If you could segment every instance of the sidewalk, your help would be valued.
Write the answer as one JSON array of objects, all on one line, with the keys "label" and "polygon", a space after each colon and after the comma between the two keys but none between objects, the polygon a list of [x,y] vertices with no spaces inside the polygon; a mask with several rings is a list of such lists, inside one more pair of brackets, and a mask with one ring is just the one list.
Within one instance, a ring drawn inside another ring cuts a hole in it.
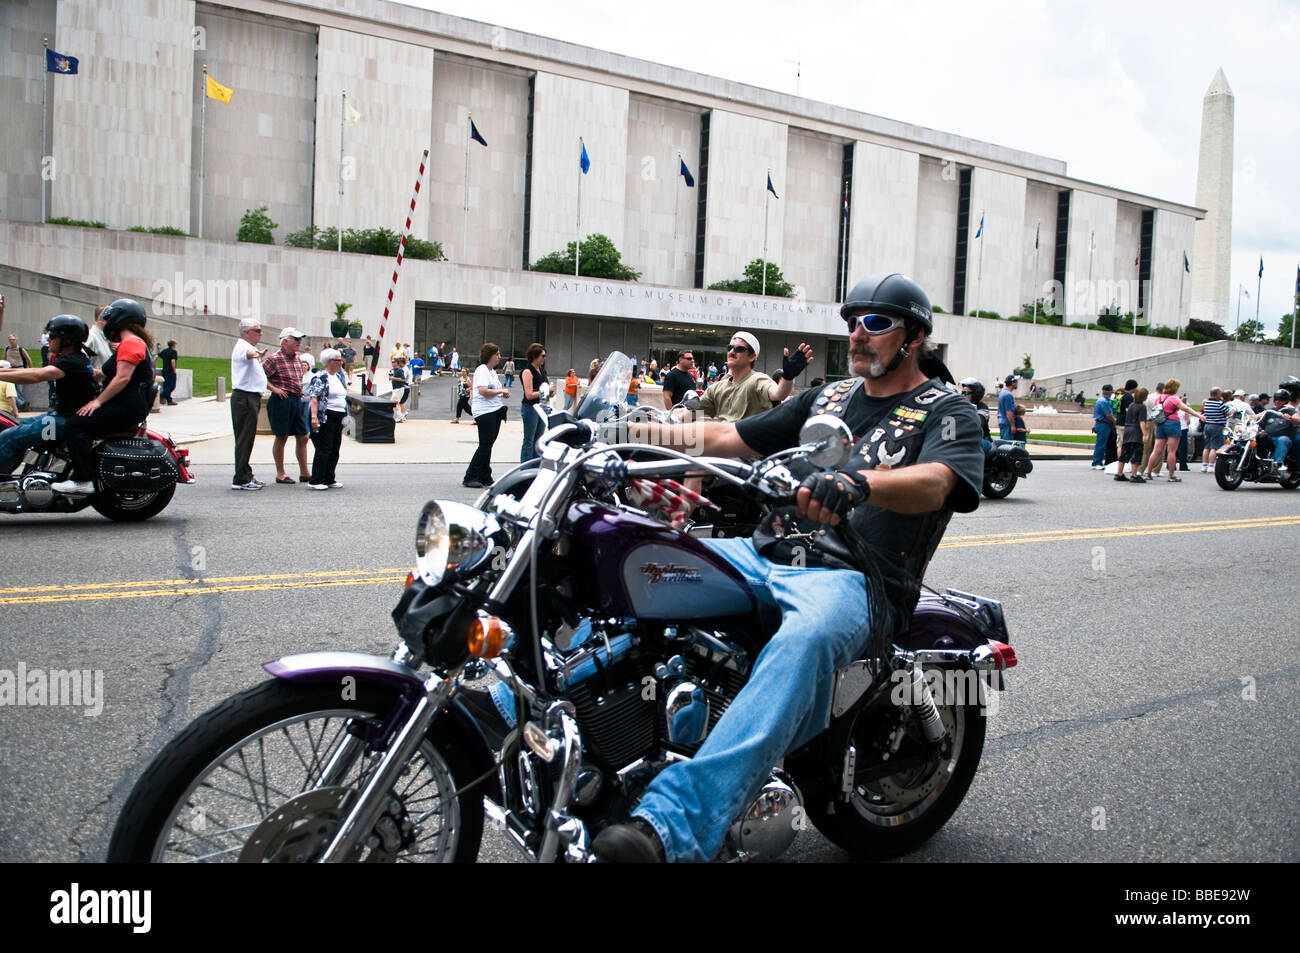
[{"label": "sidewalk", "polygon": [[[477,429],[468,415],[463,415],[460,425],[450,423],[452,380],[450,376],[423,380],[419,409],[408,408],[408,419],[394,425],[395,444],[359,443],[345,436],[339,462],[380,464],[431,463],[467,465],[477,447]],[[189,448],[192,462],[203,465],[233,465],[234,443],[229,404],[210,397],[185,400],[175,407],[164,407],[149,417],[150,428],[171,434],[176,443]],[[517,463],[523,433],[518,394],[510,402],[508,416],[493,447],[493,464]],[[1091,457],[1092,445],[1054,446],[1030,443],[1027,448],[1034,460],[1082,459]],[[254,445],[252,464],[263,476],[271,466],[271,435],[260,433]],[[292,460],[292,443],[288,455]]]}]

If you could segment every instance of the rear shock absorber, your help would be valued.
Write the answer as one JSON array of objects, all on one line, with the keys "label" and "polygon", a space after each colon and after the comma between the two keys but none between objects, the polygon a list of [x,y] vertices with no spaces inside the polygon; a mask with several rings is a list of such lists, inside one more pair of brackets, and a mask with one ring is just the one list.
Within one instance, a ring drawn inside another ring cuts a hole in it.
[{"label": "rear shock absorber", "polygon": [[910,667],[911,690],[908,696],[909,700],[908,706],[916,717],[925,738],[930,744],[938,744],[945,736],[945,730],[922,666],[914,661]]}]

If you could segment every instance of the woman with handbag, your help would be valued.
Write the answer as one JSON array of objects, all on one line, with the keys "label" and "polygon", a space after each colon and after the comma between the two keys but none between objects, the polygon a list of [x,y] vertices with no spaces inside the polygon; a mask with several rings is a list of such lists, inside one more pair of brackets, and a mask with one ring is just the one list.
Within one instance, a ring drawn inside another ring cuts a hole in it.
[{"label": "woman with handbag", "polygon": [[1187,405],[1177,396],[1181,383],[1176,379],[1171,379],[1164,384],[1163,393],[1157,396],[1154,418],[1155,424],[1155,443],[1147,464],[1145,479],[1152,480],[1152,471],[1159,461],[1164,460],[1168,468],[1168,482],[1182,482],[1176,475],[1177,450],[1183,430],[1177,414],[1181,411],[1199,418],[1204,422],[1205,417]]}]

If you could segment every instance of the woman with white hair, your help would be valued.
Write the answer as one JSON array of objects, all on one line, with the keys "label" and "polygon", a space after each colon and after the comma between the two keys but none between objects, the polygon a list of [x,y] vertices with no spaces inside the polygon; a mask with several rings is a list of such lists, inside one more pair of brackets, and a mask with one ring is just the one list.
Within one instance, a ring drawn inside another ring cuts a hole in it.
[{"label": "woman with white hair", "polygon": [[310,489],[320,491],[343,486],[336,480],[336,468],[339,459],[343,425],[346,414],[346,383],[343,370],[343,356],[336,348],[326,348],[319,355],[325,367],[304,381],[303,394],[311,400],[309,406],[311,438],[315,448],[310,483]]}]

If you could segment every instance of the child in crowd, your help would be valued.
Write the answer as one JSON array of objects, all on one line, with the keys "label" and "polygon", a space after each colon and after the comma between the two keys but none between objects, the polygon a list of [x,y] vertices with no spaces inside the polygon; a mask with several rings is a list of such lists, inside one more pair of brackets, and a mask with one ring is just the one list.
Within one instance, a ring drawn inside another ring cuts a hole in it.
[{"label": "child in crowd", "polygon": [[1021,404],[1016,404],[1014,408],[1012,435],[1012,439],[1015,441],[1023,442],[1027,439],[1029,432],[1026,425],[1024,417],[1027,411],[1025,405]]},{"label": "child in crowd", "polygon": [[[1144,433],[1143,424],[1147,421],[1148,409],[1145,403],[1150,393],[1146,387],[1139,387],[1133,394],[1133,400],[1127,409],[1125,417],[1122,446],[1117,473],[1115,481],[1141,483],[1146,482],[1139,473],[1141,458],[1143,454]],[[1125,462],[1131,464],[1131,476],[1125,477],[1123,471]]]}]

